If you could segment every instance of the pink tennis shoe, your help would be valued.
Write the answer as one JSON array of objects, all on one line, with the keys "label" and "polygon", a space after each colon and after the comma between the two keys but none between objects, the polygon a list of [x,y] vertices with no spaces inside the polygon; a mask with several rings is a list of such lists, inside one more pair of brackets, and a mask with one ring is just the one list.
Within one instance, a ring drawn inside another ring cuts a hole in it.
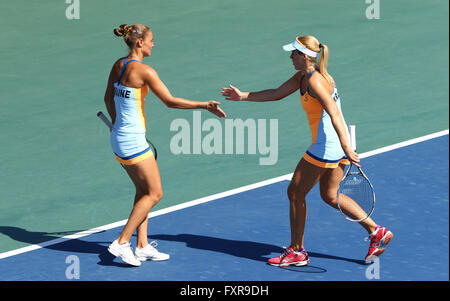
[{"label": "pink tennis shoe", "polygon": [[381,255],[385,250],[387,245],[389,244],[393,237],[393,233],[386,228],[385,227],[377,226],[376,230],[366,238],[366,241],[370,239],[370,243],[369,250],[365,258],[366,264],[370,264],[373,260]]},{"label": "pink tennis shoe", "polygon": [[304,266],[308,264],[309,262],[309,258],[306,250],[303,248],[298,252],[294,251],[292,247],[288,247],[286,251],[279,256],[268,260],[268,264],[275,266],[284,267],[292,265],[299,266]]}]

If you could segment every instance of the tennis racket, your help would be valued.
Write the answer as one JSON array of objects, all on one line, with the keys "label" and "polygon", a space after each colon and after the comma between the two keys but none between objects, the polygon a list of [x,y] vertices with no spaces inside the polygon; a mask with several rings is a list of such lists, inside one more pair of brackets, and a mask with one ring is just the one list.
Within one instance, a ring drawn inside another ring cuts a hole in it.
[{"label": "tennis racket", "polygon": [[[350,164],[339,186],[338,193],[338,207],[340,211],[346,219],[355,222],[360,222],[368,218],[373,213],[375,205],[375,194],[371,183],[360,167]],[[349,129],[351,145],[356,152],[356,125],[350,125]]]},{"label": "tennis racket", "polygon": [[[97,113],[97,117],[99,117],[105,124],[111,131],[113,126],[113,125],[109,119],[100,111]],[[146,140],[151,147],[155,158],[156,161],[157,159],[157,150],[153,143],[148,139],[146,137]]]}]

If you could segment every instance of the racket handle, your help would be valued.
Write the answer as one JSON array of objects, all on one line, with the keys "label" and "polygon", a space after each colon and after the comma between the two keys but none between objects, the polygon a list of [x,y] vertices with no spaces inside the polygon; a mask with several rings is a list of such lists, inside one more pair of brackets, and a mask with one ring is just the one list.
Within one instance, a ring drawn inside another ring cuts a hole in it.
[{"label": "racket handle", "polygon": [[99,117],[109,128],[111,130],[113,126],[110,120],[100,111],[97,113],[97,117]]},{"label": "racket handle", "polygon": [[356,125],[349,125],[348,128],[349,128],[350,140],[350,144],[355,152],[356,150]]}]

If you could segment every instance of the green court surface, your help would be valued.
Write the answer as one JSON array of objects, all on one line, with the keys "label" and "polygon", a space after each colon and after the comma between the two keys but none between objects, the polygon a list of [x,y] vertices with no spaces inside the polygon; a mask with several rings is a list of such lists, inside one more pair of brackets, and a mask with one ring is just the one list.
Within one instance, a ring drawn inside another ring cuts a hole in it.
[{"label": "green court surface", "polygon": [[[231,83],[244,91],[254,91],[277,87],[294,73],[289,55],[280,48],[299,35],[313,35],[330,48],[329,71],[337,83],[347,124],[357,124],[358,152],[363,152],[446,129],[449,123],[448,91],[449,75],[448,1],[380,0],[380,19],[367,20],[365,0],[281,1],[256,0],[132,1],[80,1],[80,19],[67,20],[65,1],[2,1],[0,12],[2,54],[0,58],[1,71],[0,152],[4,157],[0,165],[0,227],[9,227],[9,232],[0,233],[0,253],[70,232],[81,231],[128,218],[134,195],[134,186],[112,155],[107,129],[95,115],[100,110],[105,111],[103,97],[110,68],[115,60],[127,54],[127,48],[121,39],[114,36],[113,29],[121,24],[143,23],[149,25],[154,34],[156,46],[145,63],[155,68],[173,95],[196,100],[219,100],[230,119],[278,119],[278,160],[275,165],[259,166],[260,154],[228,155],[173,155],[169,143],[175,133],[170,131],[171,122],[179,118],[187,119],[192,125],[193,111],[168,109],[150,92],[147,98],[148,137],[158,146],[158,161],[165,196],[154,210],[160,209],[292,172],[301,156],[310,144],[311,136],[297,93],[279,102],[265,103],[238,103],[223,101],[220,90]],[[215,117],[204,110],[201,115],[203,120]]]}]

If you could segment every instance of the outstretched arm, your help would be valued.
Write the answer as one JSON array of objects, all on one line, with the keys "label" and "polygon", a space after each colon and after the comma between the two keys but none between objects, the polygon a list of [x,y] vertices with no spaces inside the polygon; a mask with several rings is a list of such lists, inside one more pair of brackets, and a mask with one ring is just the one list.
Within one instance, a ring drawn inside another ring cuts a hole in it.
[{"label": "outstretched arm", "polygon": [[221,92],[226,99],[226,100],[239,101],[243,100],[248,101],[260,102],[281,100],[294,92],[299,89],[300,85],[300,73],[298,72],[276,89],[270,89],[257,92],[242,92],[237,88],[231,85],[227,88],[223,88]]},{"label": "outstretched arm", "polygon": [[149,86],[152,91],[166,106],[170,108],[185,109],[205,109],[209,111],[219,117],[226,117],[225,112],[219,107],[220,103],[216,101],[212,101],[204,102],[189,100],[183,98],[177,97],[172,96],[169,90],[162,81],[159,77],[155,69],[149,67],[145,69],[144,78],[144,82]]}]

